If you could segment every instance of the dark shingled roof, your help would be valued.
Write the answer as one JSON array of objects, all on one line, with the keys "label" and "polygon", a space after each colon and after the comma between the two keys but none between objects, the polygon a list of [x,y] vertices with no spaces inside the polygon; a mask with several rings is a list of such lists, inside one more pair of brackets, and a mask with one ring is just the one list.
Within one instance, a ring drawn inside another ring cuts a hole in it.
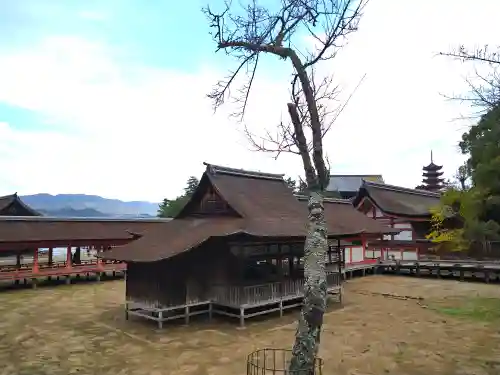
[{"label": "dark shingled roof", "polygon": [[113,219],[99,218],[95,219],[77,218],[34,217],[6,216],[0,216],[0,245],[3,247],[8,244],[23,243],[48,243],[56,245],[66,246],[76,243],[83,243],[87,241],[87,245],[91,245],[93,241],[110,242],[109,244],[126,242],[146,233],[155,227],[161,226],[169,221],[162,219],[140,219],[136,220],[128,219]]},{"label": "dark shingled roof", "polygon": [[41,216],[41,214],[24,203],[19,197],[16,192],[13,194],[0,197],[0,215],[5,215],[5,216],[9,215],[24,216]]},{"label": "dark shingled roof", "polygon": [[417,217],[429,218],[431,215],[431,209],[439,204],[440,197],[440,193],[431,192],[417,189],[411,189],[373,182],[364,181],[357,195],[353,200],[353,205],[356,207],[366,198],[370,199],[380,210],[388,214],[396,216]]},{"label": "dark shingled roof", "polygon": [[357,192],[361,186],[363,182],[363,180],[384,183],[382,175],[330,175],[329,183],[326,190],[328,191],[351,192]]},{"label": "dark shingled roof", "polygon": [[[307,211],[306,202],[296,197],[283,180],[283,175],[255,172],[229,168],[208,164],[197,189],[190,200],[175,219],[148,233],[138,240],[124,246],[113,249],[106,253],[105,258],[133,261],[154,261],[171,257],[195,247],[212,237],[222,237],[239,234],[245,234],[258,237],[306,237]],[[349,200],[327,200],[324,208],[330,237],[346,235],[392,233],[394,230],[364,215],[353,208]],[[210,186],[235,211],[233,216],[219,217],[193,216],[189,215]]]}]

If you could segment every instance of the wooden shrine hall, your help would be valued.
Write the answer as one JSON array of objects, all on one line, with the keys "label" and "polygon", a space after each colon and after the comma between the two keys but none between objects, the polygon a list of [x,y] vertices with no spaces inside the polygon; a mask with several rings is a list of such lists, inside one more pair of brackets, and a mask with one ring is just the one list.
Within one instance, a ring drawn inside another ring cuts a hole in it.
[{"label": "wooden shrine hall", "polygon": [[369,181],[364,181],[357,195],[353,200],[353,204],[359,211],[384,224],[401,231],[397,234],[387,235],[382,239],[370,241],[368,245],[370,257],[386,260],[393,258],[404,260],[417,260],[420,254],[426,252],[432,244],[425,237],[431,228],[431,210],[440,204],[440,193],[427,190],[411,189]]},{"label": "wooden shrine hall", "polygon": [[[284,310],[301,305],[304,279],[303,252],[307,219],[307,201],[294,195],[285,183],[281,175],[241,170],[206,164],[206,169],[195,192],[182,210],[172,221],[156,227],[137,240],[104,252],[103,259],[127,262],[126,295],[126,314],[155,320],[161,328],[163,321],[183,317],[188,323],[190,316],[207,313],[210,317],[213,313],[239,318],[241,326],[246,318],[275,311],[282,314]],[[341,270],[343,258],[340,243],[347,240],[365,241],[398,231],[370,218],[354,209],[349,201],[338,199],[325,199],[325,211],[330,245],[326,260],[328,292],[341,301]]]}]

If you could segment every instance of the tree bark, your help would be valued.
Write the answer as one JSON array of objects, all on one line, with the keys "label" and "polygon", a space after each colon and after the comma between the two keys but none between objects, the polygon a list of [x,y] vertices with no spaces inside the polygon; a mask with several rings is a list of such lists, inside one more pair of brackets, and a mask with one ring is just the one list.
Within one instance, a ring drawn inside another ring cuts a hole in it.
[{"label": "tree bark", "polygon": [[324,214],[323,194],[316,190],[311,190],[309,194],[308,207],[309,212],[308,219],[308,229],[304,252],[304,300],[295,337],[295,342],[292,351],[292,357],[289,369],[292,374],[309,375],[314,373],[314,362],[319,347],[322,322],[327,303],[327,289],[325,265],[325,259],[328,245],[326,224]]}]

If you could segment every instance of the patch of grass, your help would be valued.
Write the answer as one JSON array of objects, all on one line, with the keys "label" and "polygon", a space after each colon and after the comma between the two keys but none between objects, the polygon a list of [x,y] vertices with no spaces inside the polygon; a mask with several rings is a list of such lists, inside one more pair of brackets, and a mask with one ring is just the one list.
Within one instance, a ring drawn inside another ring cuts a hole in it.
[{"label": "patch of grass", "polygon": [[500,321],[500,299],[496,298],[468,297],[470,298],[454,299],[446,300],[433,306],[434,309],[440,313],[459,318],[466,318],[483,322],[491,322]]}]

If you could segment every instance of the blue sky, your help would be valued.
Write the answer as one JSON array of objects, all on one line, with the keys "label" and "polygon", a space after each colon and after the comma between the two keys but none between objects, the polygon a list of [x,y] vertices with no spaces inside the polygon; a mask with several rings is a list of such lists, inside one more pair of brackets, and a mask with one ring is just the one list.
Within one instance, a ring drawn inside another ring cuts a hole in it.
[{"label": "blue sky", "polygon": [[29,46],[35,41],[51,35],[80,35],[93,40],[98,40],[112,47],[117,59],[124,59],[159,66],[168,66],[187,70],[195,68],[199,59],[210,57],[213,48],[206,30],[206,22],[200,10],[204,2],[193,0],[181,2],[173,2],[161,0],[153,0],[146,2],[135,0],[107,0],[103,1],[91,0],[87,1],[69,0],[29,0],[19,1],[1,0],[0,29],[3,35],[9,35],[9,40],[1,44],[3,48],[21,48]]},{"label": "blue sky", "polygon": [[[122,0],[0,0],[0,167],[2,171],[0,193],[87,193],[122,199],[155,201],[179,194],[188,176],[202,174],[204,161],[297,176],[301,173],[300,160],[288,155],[277,160],[251,151],[242,133],[242,125],[229,118],[230,105],[214,115],[206,95],[214,83],[225,75],[234,62],[222,53],[216,55],[201,8],[206,1],[190,0],[185,2]],[[336,60],[318,67],[321,74],[332,74],[348,94],[365,73],[367,78],[325,141],[333,173],[382,173],[388,182],[412,187],[420,183],[420,167],[429,160],[430,149],[434,149],[435,161],[444,165],[449,176],[461,162],[455,146],[466,123],[450,121],[468,111],[462,104],[446,102],[440,94],[464,89],[463,78],[470,70],[460,64],[435,57],[436,53],[459,43],[474,44],[495,43],[491,38],[499,32],[494,16],[500,8],[492,1],[440,0],[439,4],[430,0],[373,0],[367,8],[359,30]],[[259,74],[245,123],[257,132],[272,128],[286,113],[289,68],[285,62],[267,59]],[[296,43],[311,44],[303,37]]]}]

